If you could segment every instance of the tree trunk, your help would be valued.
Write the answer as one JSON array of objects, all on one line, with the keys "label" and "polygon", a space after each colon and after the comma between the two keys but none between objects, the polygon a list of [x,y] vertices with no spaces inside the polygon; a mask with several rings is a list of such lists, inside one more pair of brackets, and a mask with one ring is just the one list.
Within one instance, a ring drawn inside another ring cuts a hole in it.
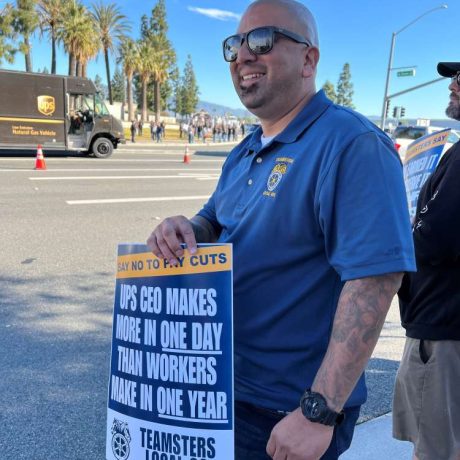
[{"label": "tree trunk", "polygon": [[106,67],[107,80],[108,90],[109,101],[110,105],[113,105],[112,91],[110,73],[109,59],[108,50],[107,48],[104,48],[105,61]]},{"label": "tree trunk", "polygon": [[161,101],[160,82],[156,80],[154,82],[154,94],[155,92],[154,101],[155,120],[158,124],[160,122],[161,108]]},{"label": "tree trunk", "polygon": [[76,66],[76,75],[77,77],[81,77],[82,75],[82,65],[81,61],[78,60]]},{"label": "tree trunk", "polygon": [[81,67],[82,67],[82,75],[80,75],[84,78],[87,78],[87,63],[85,63],[87,62],[83,63]]},{"label": "tree trunk", "polygon": [[56,33],[54,27],[52,29],[52,55],[51,70],[51,74],[56,74]]},{"label": "tree trunk", "polygon": [[126,94],[127,92],[128,111],[129,121],[132,121],[134,118],[133,97],[132,88],[132,80],[133,76],[132,73],[127,75],[127,89]]},{"label": "tree trunk", "polygon": [[148,78],[143,78],[142,81],[142,115],[141,120],[145,122],[146,120],[147,122],[147,88]]},{"label": "tree trunk", "polygon": [[26,47],[25,58],[25,62],[26,72],[32,72],[32,62],[30,50],[30,43],[29,38],[28,36],[24,36],[24,43]]},{"label": "tree trunk", "polygon": [[[123,94],[123,98],[121,106],[121,120],[124,121],[125,119],[125,113],[127,101],[127,97],[126,90],[124,90]],[[126,77],[123,73],[123,83],[122,87],[125,88],[125,83]]]},{"label": "tree trunk", "polygon": [[76,76],[76,61],[75,57],[71,52],[69,55],[69,76]]}]

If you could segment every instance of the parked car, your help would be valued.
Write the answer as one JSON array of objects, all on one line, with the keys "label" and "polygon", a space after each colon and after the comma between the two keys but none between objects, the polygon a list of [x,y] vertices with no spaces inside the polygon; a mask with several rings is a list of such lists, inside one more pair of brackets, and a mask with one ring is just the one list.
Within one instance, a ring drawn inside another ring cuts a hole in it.
[{"label": "parked car", "polygon": [[[393,133],[392,136],[396,148],[402,159],[404,159],[408,146],[413,142],[423,136],[443,130],[448,128],[433,126],[398,126]],[[460,139],[460,131],[455,130],[451,130],[444,151],[445,151],[456,142]]]}]

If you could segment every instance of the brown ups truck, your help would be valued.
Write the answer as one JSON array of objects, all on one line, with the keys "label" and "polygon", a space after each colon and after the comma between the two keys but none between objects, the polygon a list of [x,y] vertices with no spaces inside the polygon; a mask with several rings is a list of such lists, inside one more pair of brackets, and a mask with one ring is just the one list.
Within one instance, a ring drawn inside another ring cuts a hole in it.
[{"label": "brown ups truck", "polygon": [[80,151],[102,158],[109,157],[118,144],[125,142],[122,123],[110,114],[92,81],[84,78],[12,71],[0,70],[0,154],[2,149],[36,150],[38,144],[45,150]]}]

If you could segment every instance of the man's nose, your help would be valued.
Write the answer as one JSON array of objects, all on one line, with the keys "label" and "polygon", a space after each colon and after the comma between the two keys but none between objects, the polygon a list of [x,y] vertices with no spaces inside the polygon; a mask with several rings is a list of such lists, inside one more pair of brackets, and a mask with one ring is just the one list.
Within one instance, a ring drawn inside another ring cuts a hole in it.
[{"label": "man's nose", "polygon": [[456,92],[460,92],[460,87],[458,83],[456,78],[452,78],[450,83],[448,87],[451,91]]},{"label": "man's nose", "polygon": [[236,63],[239,64],[250,61],[253,61],[257,59],[257,56],[249,50],[246,39],[243,43],[242,45],[238,51],[237,56]]}]

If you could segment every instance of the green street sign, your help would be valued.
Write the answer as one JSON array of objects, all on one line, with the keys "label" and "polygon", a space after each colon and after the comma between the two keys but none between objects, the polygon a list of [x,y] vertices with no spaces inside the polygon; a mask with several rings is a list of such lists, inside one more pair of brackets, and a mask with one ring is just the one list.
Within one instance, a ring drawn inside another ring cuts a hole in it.
[{"label": "green street sign", "polygon": [[415,76],[415,69],[408,69],[410,70],[406,70],[398,71],[397,74],[398,77]]}]

